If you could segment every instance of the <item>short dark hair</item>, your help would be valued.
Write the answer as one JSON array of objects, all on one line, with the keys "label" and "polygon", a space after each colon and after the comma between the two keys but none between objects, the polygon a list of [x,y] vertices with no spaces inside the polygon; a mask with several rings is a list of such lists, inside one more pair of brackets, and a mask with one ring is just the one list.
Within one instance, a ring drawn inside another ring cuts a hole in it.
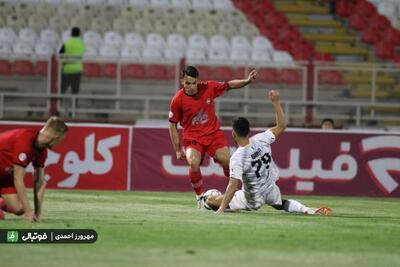
[{"label": "short dark hair", "polygon": [[250,131],[250,124],[248,120],[246,118],[242,117],[239,117],[233,120],[232,128],[239,137],[247,137]]},{"label": "short dark hair", "polygon": [[71,35],[72,37],[76,37],[80,36],[80,28],[76,27],[73,27],[71,31]]},{"label": "short dark hair", "polygon": [[199,74],[198,70],[195,67],[191,66],[187,66],[183,69],[182,73],[182,77],[184,77],[186,75],[194,78],[198,78]]},{"label": "short dark hair", "polygon": [[325,123],[326,122],[330,122],[333,126],[334,124],[334,120],[330,118],[325,118],[321,121],[321,125]]}]

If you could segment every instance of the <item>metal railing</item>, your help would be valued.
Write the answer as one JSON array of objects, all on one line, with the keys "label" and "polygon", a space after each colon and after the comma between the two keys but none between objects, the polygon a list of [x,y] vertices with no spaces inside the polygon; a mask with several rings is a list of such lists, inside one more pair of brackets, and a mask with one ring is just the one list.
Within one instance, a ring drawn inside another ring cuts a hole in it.
[{"label": "metal railing", "polygon": [[[298,70],[301,74],[301,82],[292,85],[278,84],[256,84],[243,90],[243,95],[239,98],[233,98],[226,96],[216,99],[216,111],[222,119],[237,116],[246,116],[250,118],[261,119],[271,118],[275,116],[272,109],[265,108],[268,100],[250,96],[250,90],[257,88],[278,86],[287,93],[282,96],[282,102],[288,121],[305,122],[307,115],[306,109],[311,108],[315,124],[323,117],[329,117],[340,120],[349,121],[355,125],[360,126],[365,122],[371,121],[382,122],[390,121],[400,123],[400,99],[392,98],[377,100],[377,91],[380,73],[387,73],[388,81],[385,86],[395,88],[398,82],[400,71],[397,65],[367,64],[336,64],[316,63],[312,66],[314,72],[311,88],[308,74],[309,64],[304,62],[278,64],[272,63],[253,66],[243,66],[246,72],[252,67],[259,68],[290,69]],[[168,83],[173,82],[175,89],[179,88],[179,66],[177,62],[134,62],[118,59],[101,59],[97,58],[86,61],[100,64],[109,63],[116,64],[116,78],[108,80],[112,94],[61,94],[59,88],[57,92],[51,91],[51,62],[48,58],[47,88],[41,93],[29,93],[30,80],[26,81],[26,85],[17,92],[5,92],[0,88],[0,119],[11,117],[16,113],[33,112],[42,112],[44,116],[49,114],[51,103],[56,102],[59,110],[74,119],[80,119],[83,114],[94,114],[101,113],[113,115],[131,115],[135,119],[168,118],[168,108],[172,95],[165,96],[153,95],[122,94],[122,83],[126,82],[122,77],[121,72],[123,64],[159,64],[174,65],[176,69],[175,80]],[[325,84],[319,81],[320,72],[329,70],[344,73],[363,71],[370,74],[370,96],[367,100],[363,98],[346,98],[346,96],[329,97],[334,90],[347,90],[353,85],[345,80],[343,85]],[[34,106],[26,105],[6,105],[12,101],[17,103],[21,100],[28,101],[44,101],[45,105]],[[94,105],[85,106],[77,105],[77,100],[88,101],[103,101],[111,104],[98,106]],[[104,86],[104,79],[93,79],[89,80],[91,87]],[[60,79],[62,60],[57,64],[58,72],[57,82],[60,89]],[[61,102],[70,101],[71,105],[67,108]],[[376,109],[389,110],[385,113],[377,113]],[[229,111],[223,110],[225,105],[233,108]],[[6,80],[7,76],[0,76],[0,82]],[[131,102],[137,103],[133,108],[128,108]],[[300,97],[290,98],[294,93],[298,93]],[[131,81],[133,87],[139,86],[135,81]],[[324,100],[324,94],[328,96],[328,101]],[[313,97],[309,98],[310,89]]]}]

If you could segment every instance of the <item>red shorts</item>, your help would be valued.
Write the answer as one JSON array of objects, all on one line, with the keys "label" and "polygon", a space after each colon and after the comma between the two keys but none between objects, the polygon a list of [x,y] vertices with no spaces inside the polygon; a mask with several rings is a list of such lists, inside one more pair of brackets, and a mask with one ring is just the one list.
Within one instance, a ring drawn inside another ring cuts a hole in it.
[{"label": "red shorts", "polygon": [[202,156],[202,158],[206,152],[210,157],[214,157],[215,154],[218,149],[229,146],[228,145],[228,143],[223,132],[219,130],[214,133],[210,135],[204,136],[200,138],[192,139],[184,139],[183,142],[185,149],[190,148],[192,148],[200,152]]},{"label": "red shorts", "polygon": [[11,194],[17,194],[17,192],[14,184],[14,180],[12,176],[3,176],[1,177],[0,178],[0,195]]}]

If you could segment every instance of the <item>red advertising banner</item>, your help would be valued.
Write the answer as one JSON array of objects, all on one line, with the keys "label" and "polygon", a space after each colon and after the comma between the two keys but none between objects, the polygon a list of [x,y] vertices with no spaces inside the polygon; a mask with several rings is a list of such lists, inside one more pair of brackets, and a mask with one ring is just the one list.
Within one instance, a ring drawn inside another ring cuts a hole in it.
[{"label": "red advertising banner", "polygon": [[[329,131],[288,129],[272,146],[273,159],[280,168],[280,177],[278,184],[284,194],[344,195],[349,196],[383,196],[400,197],[400,134],[368,133],[362,133],[343,131]],[[132,153],[132,169],[131,190],[172,191],[192,191],[188,176],[188,167],[185,161],[176,160],[174,151],[169,138],[168,129],[162,128],[134,128],[134,134]],[[207,157],[201,168],[205,189],[214,188],[224,191],[227,184],[227,178],[223,176],[222,168]],[[232,151],[235,149],[229,129],[224,132],[230,143]]]},{"label": "red advertising banner", "polygon": [[[69,130],[63,141],[56,146],[53,150],[48,150],[48,156],[45,169],[47,184],[47,188],[70,189],[122,190],[128,190],[129,186],[130,172],[129,168],[132,127],[116,125],[88,124],[68,124]],[[40,123],[28,123],[0,122],[0,132],[17,128],[32,128],[39,129],[44,125]],[[27,167],[27,174],[25,178],[25,182],[28,187],[32,187],[33,183],[33,168],[31,164]]]}]

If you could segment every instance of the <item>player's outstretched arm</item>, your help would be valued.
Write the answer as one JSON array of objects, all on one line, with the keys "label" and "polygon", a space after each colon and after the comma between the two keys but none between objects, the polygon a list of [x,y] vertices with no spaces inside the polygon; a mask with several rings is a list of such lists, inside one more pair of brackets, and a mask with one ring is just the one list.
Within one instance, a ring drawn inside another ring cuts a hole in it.
[{"label": "player's outstretched arm", "polygon": [[14,175],[14,183],[17,193],[18,197],[21,202],[22,206],[24,210],[24,219],[30,222],[32,222],[36,221],[36,217],[30,206],[26,190],[25,183],[24,185],[25,168],[21,166],[17,165],[13,165]]},{"label": "player's outstretched arm", "polygon": [[180,144],[180,140],[179,133],[177,128],[177,124],[175,123],[170,122],[169,129],[169,131],[171,142],[176,153],[176,158],[182,160],[186,159],[186,157],[184,151],[181,147]]},{"label": "player's outstretched arm", "polygon": [[225,193],[220,206],[218,209],[215,213],[216,214],[222,214],[228,206],[232,199],[236,191],[239,184],[239,180],[231,177],[229,182]]},{"label": "player's outstretched arm", "polygon": [[257,71],[256,70],[252,70],[249,74],[247,79],[237,80],[232,80],[228,82],[228,85],[230,89],[238,89],[243,87],[251,83],[255,80],[257,75]]},{"label": "player's outstretched arm", "polygon": [[35,168],[34,177],[35,177],[34,184],[34,206],[36,218],[39,219],[41,215],[44,197],[45,188],[46,186],[46,182],[44,178],[44,169],[40,167],[36,167],[38,168]]},{"label": "player's outstretched arm", "polygon": [[271,100],[271,101],[275,110],[276,116],[276,126],[270,129],[275,136],[276,137],[278,137],[286,128],[285,116],[280,103],[280,96],[279,92],[275,90],[272,90],[268,92],[269,99]]}]

